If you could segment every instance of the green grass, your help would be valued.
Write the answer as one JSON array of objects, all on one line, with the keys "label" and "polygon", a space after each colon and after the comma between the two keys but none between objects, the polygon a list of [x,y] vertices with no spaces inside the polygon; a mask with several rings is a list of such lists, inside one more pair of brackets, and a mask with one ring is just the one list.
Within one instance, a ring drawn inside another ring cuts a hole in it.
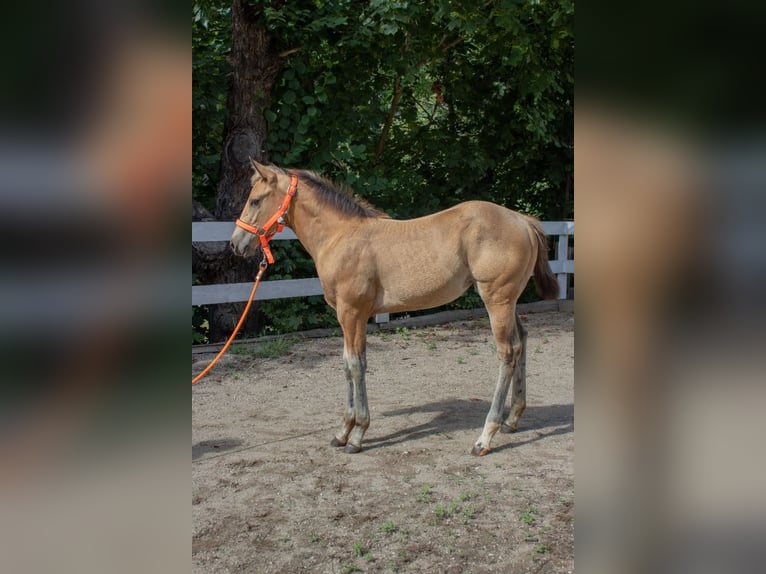
[{"label": "green grass", "polygon": [[537,520],[536,516],[538,513],[536,509],[531,508],[526,511],[521,513],[520,518],[525,524],[529,525],[533,525]]},{"label": "green grass", "polygon": [[355,572],[361,572],[362,570],[355,564],[349,563],[344,561],[341,565],[341,570],[343,574],[349,574]]},{"label": "green grass", "polygon": [[356,556],[363,559],[370,562],[373,558],[372,554],[369,550],[365,548],[362,542],[356,541],[353,545],[353,551]]},{"label": "green grass", "polygon": [[289,351],[296,341],[294,338],[280,338],[262,343],[254,352],[253,356],[257,358],[276,358],[281,357],[289,353]]},{"label": "green grass", "polygon": [[430,485],[427,484],[422,486],[417,495],[416,500],[423,503],[429,503],[433,501],[433,496],[430,489]]},{"label": "green grass", "polygon": [[406,340],[410,340],[410,332],[409,328],[405,327],[397,327],[395,331],[396,335]]},{"label": "green grass", "polygon": [[478,515],[482,508],[475,504],[464,504],[476,495],[473,493],[463,492],[456,498],[447,503],[437,503],[434,508],[434,512],[438,519],[444,520],[454,516],[460,518],[464,524],[473,519]]},{"label": "green grass", "polygon": [[256,344],[244,344],[232,345],[230,352],[235,355],[242,356],[248,356],[263,359],[267,359],[278,358],[289,354],[291,348],[298,340],[293,337],[280,337],[274,339]]},{"label": "green grass", "polygon": [[399,529],[395,524],[393,521],[387,521],[383,523],[380,530],[387,534],[391,534],[397,532]]}]

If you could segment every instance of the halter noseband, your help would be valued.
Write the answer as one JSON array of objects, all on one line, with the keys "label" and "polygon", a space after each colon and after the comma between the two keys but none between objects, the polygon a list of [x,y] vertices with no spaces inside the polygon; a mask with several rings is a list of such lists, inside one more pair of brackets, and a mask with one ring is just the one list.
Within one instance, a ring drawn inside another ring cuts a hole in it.
[{"label": "halter noseband", "polygon": [[[282,203],[276,213],[266,222],[262,228],[258,228],[237,218],[235,225],[249,232],[258,236],[263,253],[269,264],[274,264],[274,259],[269,244],[270,239],[276,234],[282,231],[284,227],[284,215],[288,211],[291,201],[295,194],[297,189],[298,177],[294,173],[291,177],[290,185],[286,195]],[[267,231],[276,224],[275,230],[271,232]]]}]

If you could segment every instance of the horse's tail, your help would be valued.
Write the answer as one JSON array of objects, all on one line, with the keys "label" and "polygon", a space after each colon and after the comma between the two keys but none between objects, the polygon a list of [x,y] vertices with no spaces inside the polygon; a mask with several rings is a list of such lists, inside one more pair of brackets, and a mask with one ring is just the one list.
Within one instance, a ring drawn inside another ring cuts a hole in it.
[{"label": "horse's tail", "polygon": [[558,299],[560,291],[559,285],[556,277],[551,270],[548,261],[548,244],[547,237],[540,222],[534,218],[526,216],[527,221],[537,241],[537,258],[535,264],[533,275],[536,289],[538,294],[545,300]]}]

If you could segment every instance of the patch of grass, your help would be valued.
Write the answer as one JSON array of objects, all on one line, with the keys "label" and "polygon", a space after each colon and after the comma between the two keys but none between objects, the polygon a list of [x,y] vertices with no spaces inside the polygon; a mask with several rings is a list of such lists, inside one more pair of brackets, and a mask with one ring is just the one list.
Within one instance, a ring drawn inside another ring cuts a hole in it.
[{"label": "patch of grass", "polygon": [[448,517],[449,513],[445,505],[439,503],[435,506],[434,511],[437,517],[444,519]]},{"label": "patch of grass", "polygon": [[374,560],[372,554],[368,549],[366,549],[362,542],[356,541],[353,545],[354,554],[358,557],[368,561]]},{"label": "patch of grass", "polygon": [[363,571],[355,564],[346,562],[342,562],[344,563],[341,563],[341,570],[343,574],[349,574],[353,572],[359,572]]},{"label": "patch of grass", "polygon": [[526,511],[521,513],[520,518],[525,524],[529,525],[533,525],[537,520],[536,516],[538,513],[536,509],[531,508]]},{"label": "patch of grass", "polygon": [[457,363],[460,364],[465,364],[466,362],[465,358],[458,356],[457,359]]},{"label": "patch of grass", "polygon": [[480,509],[477,505],[473,504],[469,504],[462,507],[461,514],[465,521],[473,519],[477,516]]},{"label": "patch of grass", "polygon": [[399,529],[395,524],[394,522],[389,520],[389,521],[384,522],[381,527],[381,531],[382,531],[387,534],[391,534],[396,532],[400,530]]},{"label": "patch of grass", "polygon": [[436,350],[437,347],[435,342],[428,342],[426,346],[427,350],[432,351]]},{"label": "patch of grass", "polygon": [[438,503],[434,508],[434,512],[438,518],[443,520],[455,516],[460,516],[463,522],[466,523],[477,516],[481,508],[474,504],[463,505],[462,503],[470,499],[471,495],[467,493],[463,493],[459,498],[453,500],[446,504]]},{"label": "patch of grass", "polygon": [[309,541],[312,543],[317,543],[321,541],[320,537],[314,532],[312,532],[309,536]]},{"label": "patch of grass", "polygon": [[429,503],[433,501],[433,496],[430,489],[430,485],[427,484],[422,486],[417,495],[416,500],[423,503]]},{"label": "patch of grass", "polygon": [[395,331],[396,335],[406,340],[410,340],[410,332],[409,328],[405,327],[397,327]]},{"label": "patch of grass", "polygon": [[264,343],[258,346],[258,348],[253,352],[253,356],[257,358],[277,358],[286,355],[296,341],[294,338],[278,338]]},{"label": "patch of grass", "polygon": [[543,544],[537,544],[534,549],[534,553],[539,555],[541,554],[545,554],[550,552],[549,548]]},{"label": "patch of grass", "polygon": [[290,349],[297,340],[297,339],[289,337],[282,337],[263,342],[256,345],[248,344],[244,344],[232,345],[229,350],[232,354],[240,356],[250,356],[256,358],[264,359],[279,358],[289,353]]}]

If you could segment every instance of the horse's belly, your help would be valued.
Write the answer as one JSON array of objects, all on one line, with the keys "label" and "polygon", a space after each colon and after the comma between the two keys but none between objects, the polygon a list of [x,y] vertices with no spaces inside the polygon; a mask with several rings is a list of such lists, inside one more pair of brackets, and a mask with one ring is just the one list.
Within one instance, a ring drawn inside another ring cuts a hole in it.
[{"label": "horse's belly", "polygon": [[412,311],[440,306],[452,302],[465,292],[472,283],[467,277],[454,277],[447,281],[432,281],[421,275],[416,275],[409,281],[403,282],[395,287],[383,288],[378,298],[376,309],[376,313]]}]

